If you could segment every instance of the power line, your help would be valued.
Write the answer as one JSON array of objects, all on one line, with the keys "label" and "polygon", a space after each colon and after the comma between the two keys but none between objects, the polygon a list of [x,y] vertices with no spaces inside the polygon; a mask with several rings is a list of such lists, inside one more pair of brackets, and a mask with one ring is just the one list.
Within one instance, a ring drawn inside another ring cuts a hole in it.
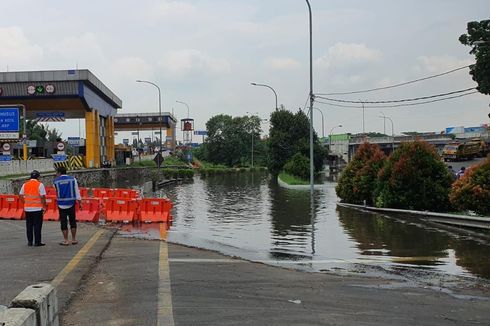
[{"label": "power line", "polygon": [[396,100],[373,101],[355,101],[342,99],[326,98],[328,97],[316,96],[319,98],[330,101],[345,103],[375,104],[390,103],[394,103],[407,102],[423,100],[432,98],[441,97],[454,94],[462,93],[476,89],[476,87],[475,87],[444,93],[420,97]]},{"label": "power line", "polygon": [[[379,108],[393,108],[400,107],[413,106],[431,103],[448,100],[462,97],[474,94],[479,92],[477,91],[473,91],[471,92],[457,95],[433,100],[426,101],[415,103],[411,103],[392,105],[381,105],[369,106],[365,106],[366,109],[374,108],[378,109]],[[328,105],[331,106],[349,108],[362,108],[362,106],[349,105],[345,105],[330,103],[316,100],[318,101],[315,102],[322,104]],[[362,102],[357,102],[360,103]]]},{"label": "power line", "polygon": [[422,81],[442,76],[470,67],[472,65],[468,65],[454,69],[438,74],[425,77],[401,83],[388,86],[375,88],[364,90],[352,91],[348,92],[326,93],[316,93],[316,95],[324,95],[328,96],[335,95],[343,95],[354,94],[371,92],[381,90],[393,88],[402,86]]}]

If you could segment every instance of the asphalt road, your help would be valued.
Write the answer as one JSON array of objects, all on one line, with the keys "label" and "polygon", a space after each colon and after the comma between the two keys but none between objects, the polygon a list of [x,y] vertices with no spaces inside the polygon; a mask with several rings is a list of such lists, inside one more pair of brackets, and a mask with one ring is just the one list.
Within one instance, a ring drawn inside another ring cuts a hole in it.
[{"label": "asphalt road", "polygon": [[[223,256],[213,252],[170,244],[163,241],[137,239],[124,236],[110,229],[102,230],[90,225],[80,226],[80,245],[65,247],[57,245],[60,236],[57,223],[46,223],[45,230],[46,247],[40,248],[26,247],[24,237],[23,222],[0,220],[0,277],[0,304],[6,304],[27,285],[42,281],[53,281],[57,287],[60,299],[62,325],[473,325],[490,325],[488,280],[482,280],[480,289],[461,287],[456,296],[418,284],[360,275],[337,275],[322,273],[310,273],[278,268]],[[465,295],[474,295],[477,289],[478,297]]]},{"label": "asphalt road", "polygon": [[466,161],[450,162],[446,162],[444,163],[448,166],[452,166],[454,171],[457,172],[463,166],[466,168],[468,168],[472,166],[473,165],[477,164],[483,160],[485,159],[483,158],[477,158],[475,159]]}]

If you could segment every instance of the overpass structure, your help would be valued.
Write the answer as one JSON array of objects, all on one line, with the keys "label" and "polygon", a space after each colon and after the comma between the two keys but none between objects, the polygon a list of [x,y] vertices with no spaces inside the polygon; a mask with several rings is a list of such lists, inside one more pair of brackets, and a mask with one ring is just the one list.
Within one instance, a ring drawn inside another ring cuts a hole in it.
[{"label": "overpass structure", "polygon": [[[167,148],[174,150],[176,142],[176,127],[177,121],[173,114],[163,111],[161,116],[157,113],[143,113],[117,114],[114,118],[114,125],[115,131],[140,131],[144,130],[159,131],[162,129],[162,135],[165,131],[166,138],[161,139]],[[163,137],[163,135],[159,136]]]},{"label": "overpass structure", "polygon": [[86,133],[86,152],[85,161],[86,167],[100,167],[103,161],[115,162],[114,133],[114,118],[117,112],[122,106],[122,101],[89,70],[56,70],[49,71],[0,72],[0,105],[23,105],[26,109],[27,119],[37,119],[41,121],[63,121],[67,119],[85,119]]}]

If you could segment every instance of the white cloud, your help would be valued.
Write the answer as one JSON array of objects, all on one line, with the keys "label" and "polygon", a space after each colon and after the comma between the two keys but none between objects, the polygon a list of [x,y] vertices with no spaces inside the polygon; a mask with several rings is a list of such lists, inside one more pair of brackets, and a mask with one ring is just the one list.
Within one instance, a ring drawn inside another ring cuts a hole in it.
[{"label": "white cloud", "polygon": [[182,50],[169,51],[159,63],[159,66],[163,68],[168,73],[176,77],[181,77],[193,73],[216,74],[224,74],[229,72],[231,68],[229,63],[227,60],[223,59],[214,58],[196,49],[182,49]]},{"label": "white cloud", "polygon": [[356,65],[361,64],[378,62],[382,58],[382,54],[379,50],[368,48],[365,44],[347,43],[337,43],[328,49],[327,54],[315,60],[315,63],[318,67],[327,69],[332,67]]},{"label": "white cloud", "polygon": [[43,49],[38,45],[32,44],[26,36],[21,28],[15,26],[13,27],[0,28],[0,42],[1,46],[0,57],[0,61],[6,65],[21,64],[29,64],[42,58],[43,54]]},{"label": "white cloud", "polygon": [[160,1],[150,8],[147,16],[154,20],[169,19],[180,19],[184,16],[189,16],[197,14],[197,8],[193,5],[189,3],[181,1]]},{"label": "white cloud", "polygon": [[96,34],[87,32],[77,36],[69,36],[64,38],[58,42],[49,44],[49,51],[60,56],[64,58],[69,58],[73,61],[79,59],[85,59],[85,61],[91,61],[99,59],[104,57],[104,51],[98,40]]},{"label": "white cloud", "polygon": [[265,64],[266,66],[276,70],[293,70],[298,68],[302,65],[297,60],[290,58],[279,58],[275,57],[277,58],[269,58],[265,60]]},{"label": "white cloud", "polygon": [[123,88],[128,85],[132,85],[138,79],[152,79],[153,75],[153,67],[149,64],[143,59],[138,57],[131,57],[123,57],[116,60],[111,64],[111,73],[112,77],[111,79],[116,86],[116,87]]},{"label": "white cloud", "polygon": [[468,65],[473,64],[475,60],[469,59],[459,59],[453,56],[447,55],[440,56],[421,56],[417,58],[418,62],[414,69],[417,72],[422,72],[439,73],[457,68]]}]

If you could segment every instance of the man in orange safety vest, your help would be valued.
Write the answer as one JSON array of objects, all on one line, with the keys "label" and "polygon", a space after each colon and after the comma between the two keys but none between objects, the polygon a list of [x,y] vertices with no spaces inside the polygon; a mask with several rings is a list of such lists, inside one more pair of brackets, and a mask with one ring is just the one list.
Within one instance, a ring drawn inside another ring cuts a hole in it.
[{"label": "man in orange safety vest", "polygon": [[30,179],[23,184],[19,193],[21,201],[24,203],[24,208],[26,219],[26,223],[28,246],[44,246],[45,244],[41,242],[41,234],[43,219],[43,214],[46,209],[46,193],[45,186],[38,180],[40,173],[36,170],[32,170]]}]

